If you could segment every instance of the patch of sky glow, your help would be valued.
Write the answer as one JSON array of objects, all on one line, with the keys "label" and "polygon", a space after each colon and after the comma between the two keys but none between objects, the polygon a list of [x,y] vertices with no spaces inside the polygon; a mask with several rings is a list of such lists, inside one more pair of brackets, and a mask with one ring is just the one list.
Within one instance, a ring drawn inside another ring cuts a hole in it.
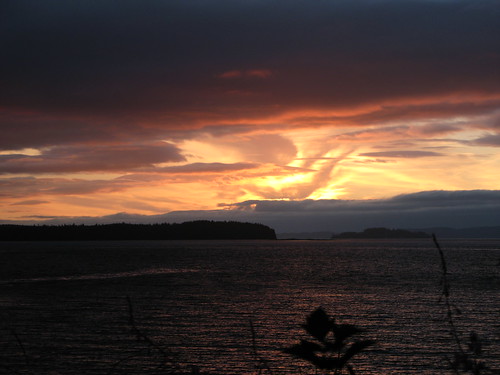
[{"label": "patch of sky glow", "polygon": [[264,186],[268,186],[272,187],[277,190],[285,188],[289,186],[294,186],[310,182],[312,177],[310,173],[299,173],[301,174],[296,174],[284,177],[280,177],[268,176],[261,178],[257,185]]},{"label": "patch of sky glow", "polygon": [[12,150],[8,150],[0,151],[0,155],[15,155],[15,154],[19,155],[34,156],[38,156],[42,154],[39,150],[32,148],[22,148],[24,149]]},{"label": "patch of sky glow", "polygon": [[338,186],[338,182],[334,184],[324,188],[321,188],[317,190],[308,197],[308,199],[318,200],[323,199],[339,199],[343,196],[347,194],[345,190],[345,188],[338,188],[334,186]]},{"label": "patch of sky glow", "polygon": [[294,140],[298,144],[303,143],[307,144],[309,142],[314,141],[319,139],[323,139],[330,136],[334,133],[338,132],[338,130],[327,127],[319,127],[312,129],[302,129],[290,131],[284,131],[284,135],[289,138]]},{"label": "patch of sky glow", "polygon": [[219,144],[211,144],[207,142],[203,142],[196,140],[187,140],[178,146],[183,150],[183,155],[187,157],[189,163],[198,162],[210,162],[229,163],[233,163],[242,161],[238,151],[229,147],[224,147]]},{"label": "patch of sky glow", "polygon": [[489,134],[491,134],[486,131],[481,129],[468,129],[470,130],[465,130],[455,134],[454,138],[461,141],[469,141],[477,139]]}]

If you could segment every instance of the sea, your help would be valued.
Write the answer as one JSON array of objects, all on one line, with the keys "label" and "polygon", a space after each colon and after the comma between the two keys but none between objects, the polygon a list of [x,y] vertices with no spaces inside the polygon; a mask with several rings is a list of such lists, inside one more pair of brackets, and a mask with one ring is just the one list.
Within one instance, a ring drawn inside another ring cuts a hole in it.
[{"label": "sea", "polygon": [[[500,239],[440,240],[445,259],[446,275],[438,251],[431,239],[399,240],[347,240],[174,241],[0,242],[0,374],[66,375],[71,374],[122,374],[133,375],[183,373],[232,374],[316,374],[316,368],[306,361],[295,358],[283,351],[302,340],[315,341],[303,328],[308,316],[320,307],[338,324],[351,324],[363,330],[351,340],[375,339],[375,344],[352,357],[350,362],[356,374],[447,374],[459,344],[466,353],[472,332],[479,337],[482,351],[470,358],[489,367],[491,373],[500,374]],[[446,285],[450,287],[448,297],[443,293]]]}]

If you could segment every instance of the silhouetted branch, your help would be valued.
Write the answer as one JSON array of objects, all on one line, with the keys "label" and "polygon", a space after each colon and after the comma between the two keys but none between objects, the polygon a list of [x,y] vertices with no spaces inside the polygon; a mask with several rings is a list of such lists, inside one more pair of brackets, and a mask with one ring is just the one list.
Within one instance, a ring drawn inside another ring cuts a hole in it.
[{"label": "silhouetted branch", "polygon": [[252,320],[249,320],[250,326],[252,341],[252,349],[255,361],[259,364],[258,368],[259,370],[258,375],[262,374],[262,369],[267,369],[268,373],[272,375],[273,373],[267,361],[262,357],[258,354],[256,342],[256,335],[254,326]]},{"label": "silhouetted branch", "polygon": [[450,327],[450,332],[456,344],[458,350],[461,355],[465,355],[458,333],[457,329],[454,322],[453,315],[453,307],[450,301],[450,286],[448,278],[448,274],[447,265],[445,258],[444,253],[441,247],[436,238],[435,234],[432,234],[432,238],[435,245],[439,253],[440,257],[442,273],[441,281],[442,287],[442,295],[446,309],[447,319],[448,323]]},{"label": "silhouetted branch", "polygon": [[[180,370],[180,367],[175,359],[174,361],[175,354],[158,344],[140,329],[137,325],[135,320],[133,306],[130,297],[126,296],[128,311],[128,322],[132,332],[135,337],[137,342],[141,342],[146,344],[147,353],[149,354],[153,351],[155,351],[161,355],[162,359],[156,368],[157,370],[160,369],[171,370],[175,372]],[[113,374],[119,366],[137,357],[141,356],[141,351],[130,355],[113,364],[107,375]]]},{"label": "silhouetted branch", "polygon": [[479,338],[475,332],[471,332],[469,337],[468,350],[464,350],[464,348],[454,321],[454,312],[460,313],[460,310],[450,302],[450,286],[448,278],[448,272],[446,260],[442,249],[435,235],[436,234],[432,234],[433,241],[439,253],[441,262],[442,276],[441,283],[443,287],[441,296],[443,299],[446,310],[447,319],[450,329],[450,333],[456,345],[457,350],[454,360],[447,359],[453,372],[458,375],[461,368],[463,372],[468,372],[474,375],[480,375],[484,370],[488,370],[487,366],[477,358],[482,354],[482,345]]},{"label": "silhouetted branch", "polygon": [[[28,370],[30,365],[31,367],[31,361],[23,344],[19,336],[15,330],[11,328],[11,333],[14,338],[15,338],[17,345],[20,349],[22,353],[22,355],[24,359],[25,364],[28,368]],[[0,363],[0,369],[1,369],[5,370],[7,374],[14,374],[25,375],[28,373],[26,372],[22,372],[2,363]],[[29,373],[33,373],[30,370]]]},{"label": "silhouetted branch", "polygon": [[12,329],[11,332],[12,334],[15,338],[17,343],[21,350],[23,354],[24,359],[26,364],[29,365],[30,361],[24,346],[20,338],[14,329]]}]

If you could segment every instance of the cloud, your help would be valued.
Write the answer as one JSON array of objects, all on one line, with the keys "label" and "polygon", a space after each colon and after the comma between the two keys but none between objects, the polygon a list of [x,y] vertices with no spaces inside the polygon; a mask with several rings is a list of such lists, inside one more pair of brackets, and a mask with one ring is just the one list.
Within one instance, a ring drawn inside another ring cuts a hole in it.
[{"label": "cloud", "polygon": [[158,167],[150,169],[149,171],[153,172],[173,174],[189,174],[212,173],[224,173],[243,170],[259,168],[259,164],[255,163],[219,163],[194,163],[183,165],[167,167]]},{"label": "cloud", "polygon": [[[494,116],[500,106],[500,102],[499,98],[493,99],[472,96],[469,100],[465,100],[459,96],[455,99],[450,92],[451,98],[425,97],[417,99],[402,100],[401,98],[396,98],[393,104],[388,104],[383,102],[378,106],[359,109],[354,113],[330,115],[314,114],[306,116],[297,116],[289,120],[293,123],[298,124],[312,124],[325,125],[332,124],[358,126],[364,125],[389,124],[394,123],[399,124],[409,121],[428,122],[432,125],[419,127],[417,129],[425,129],[431,133],[434,128],[437,133],[451,131],[458,125],[442,124],[435,125],[436,121],[443,120],[455,120],[461,117],[475,117],[487,114]],[[421,101],[421,103],[412,103],[412,100]]]},{"label": "cloud", "polygon": [[130,209],[134,210],[147,211],[156,213],[160,213],[165,212],[163,208],[156,205],[138,201],[126,201],[122,203],[122,204],[125,209]]},{"label": "cloud", "polygon": [[461,228],[476,226],[492,226],[500,221],[500,190],[472,190],[470,191],[427,191],[385,199],[369,200],[311,200],[289,201],[268,201],[254,200],[238,203],[221,205],[224,209],[200,211],[176,211],[160,215],[132,215],[124,213],[101,217],[75,217],[50,220],[46,223],[102,223],[125,222],[147,223],[170,222],[180,222],[192,220],[233,220],[264,223],[274,228],[279,232],[306,232],[323,231],[338,232],[350,230],[361,230],[368,227],[384,226],[391,228],[410,228],[450,227]]},{"label": "cloud", "polygon": [[10,155],[0,155],[0,174],[53,173],[83,172],[96,171],[122,171],[147,166],[151,166],[156,163],[185,161],[178,148],[170,144],[161,142],[150,144],[129,144],[102,146],[95,145],[91,147],[77,146],[58,146],[42,151],[40,155],[33,156],[16,154]]},{"label": "cloud", "polygon": [[277,134],[271,134],[267,135],[265,134],[251,137],[245,142],[238,142],[238,150],[243,153],[248,160],[258,161],[259,162],[281,164],[285,165],[294,159],[297,153],[297,149],[293,142],[285,137]]},{"label": "cloud", "polygon": [[[462,126],[434,123],[433,124],[419,125],[380,126],[375,128],[364,128],[359,130],[342,133],[329,137],[329,143],[349,143],[355,145],[365,145],[385,143],[385,147],[393,147],[395,148],[403,146],[405,141],[407,146],[415,145],[417,142],[438,140],[442,142],[446,140],[435,138],[437,137],[460,132],[464,130]],[[446,142],[460,142],[449,139]],[[440,148],[445,148],[441,144]]]},{"label": "cloud", "polygon": [[[262,201],[256,200],[243,202],[228,206],[235,208],[226,217],[256,220],[272,226],[279,232],[294,231],[318,231],[323,230],[335,232],[350,230],[361,230],[368,227],[384,226],[395,228],[463,227],[480,226],[491,226],[500,221],[500,191],[496,190],[474,190],[470,191],[426,191],[387,199],[367,200],[313,200],[291,201]],[[217,217],[213,213],[193,212],[192,217],[200,218]],[[167,214],[167,217],[189,217],[189,212]],[[220,213],[219,218],[224,215]]]},{"label": "cloud", "polygon": [[499,206],[500,191],[496,190],[471,190],[469,191],[427,191],[400,195],[396,196],[389,200],[389,203],[393,203],[396,209],[402,204],[408,207],[412,207],[417,208],[422,205],[424,206],[443,207],[470,207],[493,206]]},{"label": "cloud", "polygon": [[175,142],[178,141],[197,139],[215,138],[230,136],[235,136],[249,134],[264,131],[260,128],[256,128],[255,124],[243,124],[229,123],[231,124],[213,125],[208,125],[192,129],[174,129],[168,132],[164,137]]},{"label": "cloud", "polygon": [[27,206],[44,204],[49,203],[50,203],[49,201],[41,200],[22,200],[24,201],[20,201],[10,204],[15,206],[18,205]]},{"label": "cloud", "polygon": [[471,143],[477,145],[481,146],[500,147],[500,134],[490,134],[472,141]]},{"label": "cloud", "polygon": [[[447,1],[399,1],[319,2],[297,1],[292,4],[266,1],[230,2],[221,0],[188,2],[182,0],[141,2],[123,1],[118,12],[111,2],[88,2],[79,5],[77,11],[72,3],[54,0],[49,1],[19,0],[3,8],[4,59],[0,62],[2,73],[0,99],[5,107],[27,109],[44,113],[59,113],[136,116],[169,114],[169,120],[186,113],[208,114],[229,119],[238,107],[238,115],[278,114],[293,108],[340,108],[404,98],[438,97],[459,93],[477,97],[477,93],[499,97],[498,77],[495,73],[500,61],[497,46],[500,29],[497,21],[500,11],[498,2],[481,2],[481,7],[475,6],[477,0]],[[251,98],[227,97],[229,88],[257,93]],[[222,85],[220,75],[253,78],[229,80]]]},{"label": "cloud", "polygon": [[156,141],[163,139],[165,132],[158,129],[146,128],[134,121],[117,117],[110,119],[99,119],[88,113],[78,116],[74,116],[63,113],[49,115],[35,111],[19,111],[7,108],[0,108],[0,150],[10,150],[21,149],[29,147],[37,149],[57,145],[110,145],[130,142],[131,138],[136,143]]},{"label": "cloud", "polygon": [[99,180],[95,179],[91,180],[62,178],[46,178],[24,177],[0,178],[0,198],[10,198],[21,199],[27,197],[34,197],[42,195],[82,195],[100,192],[110,192],[123,190],[131,187],[131,182],[126,180],[117,179],[107,180]]},{"label": "cloud", "polygon": [[273,74],[270,70],[266,69],[252,69],[254,70],[249,70],[245,72],[249,77],[262,78],[268,78],[272,76]]},{"label": "cloud", "polygon": [[391,140],[395,139],[408,138],[409,136],[410,126],[392,126],[390,127],[384,127],[373,129],[365,129],[352,132],[349,132],[336,135],[331,138],[334,141],[346,141],[367,142],[371,142],[375,140]]},{"label": "cloud", "polygon": [[229,147],[239,154],[241,158],[248,162],[267,163],[272,163],[280,165],[286,165],[294,159],[298,150],[294,143],[289,139],[284,136],[277,134],[260,134],[258,135],[248,135],[240,137],[226,137],[213,140],[214,143],[224,147]]},{"label": "cloud", "polygon": [[440,136],[458,132],[464,129],[463,127],[455,125],[443,124],[437,123],[429,124],[412,128],[410,133],[423,137],[433,137],[437,135]]},{"label": "cloud", "polygon": [[430,151],[408,150],[400,150],[398,151],[387,151],[375,152],[361,153],[360,156],[375,157],[403,158],[412,158],[433,157],[437,157],[444,156],[444,154],[436,152]]},{"label": "cloud", "polygon": [[232,70],[223,73],[218,76],[220,78],[226,78],[224,79],[230,78],[228,79],[234,78],[238,78],[242,77],[243,74],[244,73],[238,70]]}]

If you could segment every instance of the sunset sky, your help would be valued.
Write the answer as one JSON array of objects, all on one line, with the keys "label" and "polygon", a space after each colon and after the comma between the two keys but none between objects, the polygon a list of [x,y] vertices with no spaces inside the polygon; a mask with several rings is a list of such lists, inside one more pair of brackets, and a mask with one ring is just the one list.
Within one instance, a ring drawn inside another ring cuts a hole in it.
[{"label": "sunset sky", "polygon": [[500,203],[500,0],[343,0],[293,1],[255,0],[122,0],[118,1],[3,0],[0,5],[0,220],[13,222],[86,216],[97,217],[116,214],[159,215],[174,211],[254,211],[258,204],[312,204],[323,210],[336,202],[386,202],[398,196],[419,198],[439,189],[471,198],[472,206]]}]

